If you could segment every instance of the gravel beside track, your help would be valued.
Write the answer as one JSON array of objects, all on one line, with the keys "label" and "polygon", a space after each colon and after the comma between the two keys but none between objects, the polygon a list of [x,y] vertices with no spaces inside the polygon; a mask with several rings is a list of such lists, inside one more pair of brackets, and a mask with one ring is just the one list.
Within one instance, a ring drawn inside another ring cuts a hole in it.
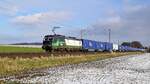
[{"label": "gravel beside track", "polygon": [[3,79],[11,82],[13,81],[23,83],[34,83],[57,84],[150,84],[150,54],[146,53],[148,54],[136,55],[132,55],[120,57],[112,58],[104,60],[91,62],[76,64],[72,65],[68,65],[46,69],[41,70],[31,73],[26,77],[19,78],[15,77],[5,79]]}]

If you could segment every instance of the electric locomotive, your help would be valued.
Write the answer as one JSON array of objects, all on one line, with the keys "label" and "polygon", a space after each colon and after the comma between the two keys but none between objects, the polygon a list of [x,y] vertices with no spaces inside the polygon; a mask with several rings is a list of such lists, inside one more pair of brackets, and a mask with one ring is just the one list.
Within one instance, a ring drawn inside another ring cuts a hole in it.
[{"label": "electric locomotive", "polygon": [[56,35],[46,35],[43,40],[43,44],[42,48],[46,51],[50,52],[55,51],[76,51],[81,50],[82,46],[82,44],[81,39],[78,39],[74,37],[67,37],[62,35],[58,35],[54,34]]}]

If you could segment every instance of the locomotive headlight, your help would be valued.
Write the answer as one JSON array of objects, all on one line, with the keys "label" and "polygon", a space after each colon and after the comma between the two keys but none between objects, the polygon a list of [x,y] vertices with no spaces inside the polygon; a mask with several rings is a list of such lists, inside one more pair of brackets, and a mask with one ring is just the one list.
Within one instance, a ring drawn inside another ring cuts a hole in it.
[{"label": "locomotive headlight", "polygon": [[63,43],[60,43],[60,46],[63,46]]}]

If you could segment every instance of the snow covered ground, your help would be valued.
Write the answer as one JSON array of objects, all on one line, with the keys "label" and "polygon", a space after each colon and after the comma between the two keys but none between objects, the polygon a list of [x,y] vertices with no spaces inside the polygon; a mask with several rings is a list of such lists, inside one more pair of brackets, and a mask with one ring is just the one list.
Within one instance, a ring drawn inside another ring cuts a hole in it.
[{"label": "snow covered ground", "polygon": [[150,54],[146,53],[147,54],[139,55],[133,55],[121,57],[114,58],[98,61],[86,63],[77,64],[73,65],[68,65],[60,67],[50,68],[39,73],[46,73],[46,75],[42,76],[32,76],[19,79],[11,79],[11,81],[18,81],[22,83],[38,83],[57,84],[150,84]]},{"label": "snow covered ground", "polygon": [[1,44],[0,46],[6,46],[19,47],[30,47],[33,48],[31,47],[36,48],[41,48],[43,46],[41,45],[3,45]]}]

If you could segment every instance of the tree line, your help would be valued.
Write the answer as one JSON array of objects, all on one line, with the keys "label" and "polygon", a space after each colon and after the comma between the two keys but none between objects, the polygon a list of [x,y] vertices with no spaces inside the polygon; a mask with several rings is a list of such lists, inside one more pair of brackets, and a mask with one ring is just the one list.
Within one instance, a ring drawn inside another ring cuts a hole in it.
[{"label": "tree line", "polygon": [[149,46],[145,47],[140,43],[142,42],[137,41],[133,41],[131,42],[124,42],[120,45],[127,46],[137,48],[142,48],[146,49],[147,52],[150,52],[150,46],[148,47]]}]

